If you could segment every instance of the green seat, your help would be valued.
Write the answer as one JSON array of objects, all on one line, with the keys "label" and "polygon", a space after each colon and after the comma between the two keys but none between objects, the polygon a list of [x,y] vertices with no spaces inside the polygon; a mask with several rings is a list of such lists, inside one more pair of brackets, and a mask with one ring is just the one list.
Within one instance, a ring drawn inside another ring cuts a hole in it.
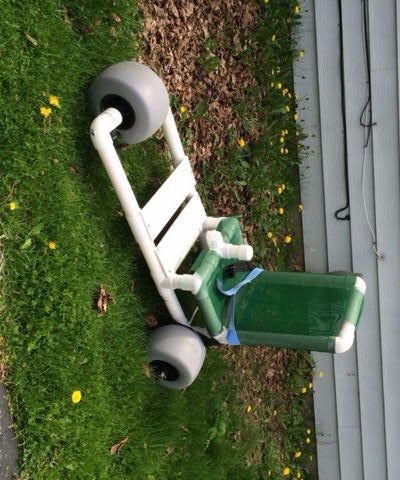
[{"label": "green seat", "polygon": [[[364,300],[365,283],[355,275],[343,275],[275,272],[263,271],[257,278],[239,290],[235,303],[235,327],[241,343],[250,345],[262,345],[330,352],[342,351],[344,342],[349,349],[353,341],[354,332],[358,324]],[[350,335],[348,339],[339,340],[343,335]]]},{"label": "green seat", "polygon": [[[217,252],[210,250],[203,250],[191,269],[202,278],[201,287],[196,295],[196,299],[210,335],[219,338],[234,325],[240,344],[268,346],[330,352],[341,352],[347,350],[353,344],[354,332],[358,323],[364,302],[365,284],[361,278],[353,274],[323,274],[261,271],[254,279],[239,288],[234,296],[225,296],[216,286],[217,279],[222,279],[222,271],[228,265],[234,263],[237,259],[223,259]],[[247,273],[240,272],[222,283],[223,290],[228,290],[243,281]],[[221,232],[232,243],[241,239],[237,233],[238,223],[228,234],[221,225]]]}]

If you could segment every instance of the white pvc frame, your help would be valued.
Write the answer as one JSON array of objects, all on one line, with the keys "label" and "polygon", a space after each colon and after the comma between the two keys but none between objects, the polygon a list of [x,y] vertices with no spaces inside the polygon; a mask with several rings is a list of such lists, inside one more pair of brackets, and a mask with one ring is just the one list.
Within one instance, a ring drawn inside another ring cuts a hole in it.
[{"label": "white pvc frame", "polygon": [[[170,108],[162,128],[172,157],[174,169],[171,174],[143,208],[139,206],[116,151],[111,134],[122,123],[122,115],[116,108],[108,108],[94,119],[90,127],[91,139],[104,165],[124,211],[126,219],[133,234],[143,253],[156,286],[170,313],[174,320],[184,325],[190,324],[175,294],[175,289],[186,290],[196,294],[201,286],[201,279],[198,274],[176,274],[177,270],[199,236],[204,248],[215,250],[224,258],[237,258],[241,260],[251,260],[254,251],[250,245],[236,245],[225,243],[220,232],[216,230],[221,219],[207,216],[196,188],[196,182],[188,158],[185,154],[173,116]],[[165,227],[181,206],[182,210],[164,234]],[[163,232],[161,240],[156,244],[154,240]]]}]

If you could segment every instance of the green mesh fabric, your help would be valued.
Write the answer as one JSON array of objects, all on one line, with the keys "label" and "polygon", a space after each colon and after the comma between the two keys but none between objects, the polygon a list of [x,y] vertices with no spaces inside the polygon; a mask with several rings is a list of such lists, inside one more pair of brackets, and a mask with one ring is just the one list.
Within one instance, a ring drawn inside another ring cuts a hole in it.
[{"label": "green mesh fabric", "polygon": [[348,321],[357,327],[364,295],[354,287],[356,277],[351,275],[336,275],[269,272],[265,271],[251,283],[243,287],[237,294],[235,313],[235,325],[241,342],[251,344],[277,346],[292,348],[304,348],[312,350],[329,351],[334,351],[334,339],[338,334],[343,322]]}]

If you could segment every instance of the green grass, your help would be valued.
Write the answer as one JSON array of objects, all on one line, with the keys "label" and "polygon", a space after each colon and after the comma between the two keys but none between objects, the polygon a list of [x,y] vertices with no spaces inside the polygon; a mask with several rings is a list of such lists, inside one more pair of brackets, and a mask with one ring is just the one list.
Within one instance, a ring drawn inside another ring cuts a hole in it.
[{"label": "green grass", "polygon": [[[157,480],[198,478],[199,474],[208,479],[264,479],[269,469],[280,471],[287,459],[280,456],[284,450],[291,454],[303,427],[297,384],[282,414],[280,432],[296,418],[295,436],[270,440],[266,449],[268,418],[263,417],[263,429],[249,428],[243,417],[246,406],[238,393],[241,389],[232,382],[229,364],[223,363],[220,350],[210,350],[199,378],[185,393],[159,389],[144,373],[146,350],[145,314],[160,303],[140,253],[133,241],[107,177],[90,142],[88,131],[91,117],[87,99],[88,86],[98,73],[109,64],[138,56],[137,38],[141,28],[140,12],[132,1],[118,0],[113,7],[108,1],[65,1],[1,2],[0,88],[2,144],[0,190],[0,222],[1,246],[4,257],[1,284],[1,319],[2,361],[7,367],[7,381],[20,451],[20,479],[132,479]],[[154,139],[123,152],[123,161],[139,198],[145,198],[166,174],[168,165],[160,155],[161,149]],[[98,318],[95,303],[99,283],[116,298],[104,316]],[[293,368],[293,383],[309,376],[307,358],[299,355]],[[40,112],[41,107],[49,108],[49,95],[57,96],[60,103],[46,119]],[[128,440],[117,455],[110,455],[110,447],[128,436]],[[70,396],[75,389],[82,392],[82,401],[74,405]],[[255,461],[247,461],[256,444],[260,453]],[[276,185],[287,180],[286,169],[284,175],[274,177]],[[205,186],[213,181],[212,173],[205,171]],[[262,144],[240,151],[255,154]],[[109,14],[111,10],[123,20],[117,23]]]}]

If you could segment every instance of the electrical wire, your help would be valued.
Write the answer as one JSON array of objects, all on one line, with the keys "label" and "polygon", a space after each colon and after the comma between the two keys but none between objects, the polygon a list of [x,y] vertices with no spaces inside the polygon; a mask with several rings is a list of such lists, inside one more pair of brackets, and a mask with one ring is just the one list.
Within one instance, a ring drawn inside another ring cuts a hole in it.
[{"label": "electrical wire", "polygon": [[362,196],[364,212],[367,224],[370,232],[372,243],[372,247],[378,259],[384,259],[384,254],[378,251],[377,246],[376,233],[371,220],[368,209],[366,198],[366,163],[367,151],[371,140],[372,128],[377,123],[372,121],[371,98],[371,79],[370,56],[369,31],[369,0],[362,0],[363,8],[363,20],[362,24],[363,30],[363,50],[367,74],[367,99],[360,115],[360,124],[364,129],[364,139],[362,163],[362,176],[361,180],[362,184]]},{"label": "electrical wire", "polygon": [[363,30],[363,41],[364,39],[363,48],[365,61],[367,73],[367,99],[363,109],[360,115],[360,126],[361,126],[367,129],[367,133],[364,144],[365,149],[368,145],[372,131],[372,127],[377,123],[372,121],[371,106],[371,79],[370,56],[369,31],[369,0],[362,0],[363,8],[363,20],[362,24]]},{"label": "electrical wire", "polygon": [[349,182],[348,159],[347,138],[346,115],[345,93],[344,66],[344,56],[343,33],[343,27],[342,4],[341,0],[338,0],[340,39],[340,67],[341,89],[341,111],[343,127],[344,156],[345,178],[346,202],[344,206],[335,211],[334,215],[337,220],[344,221],[350,221],[350,212],[342,216],[340,215],[350,209],[349,194]]}]

